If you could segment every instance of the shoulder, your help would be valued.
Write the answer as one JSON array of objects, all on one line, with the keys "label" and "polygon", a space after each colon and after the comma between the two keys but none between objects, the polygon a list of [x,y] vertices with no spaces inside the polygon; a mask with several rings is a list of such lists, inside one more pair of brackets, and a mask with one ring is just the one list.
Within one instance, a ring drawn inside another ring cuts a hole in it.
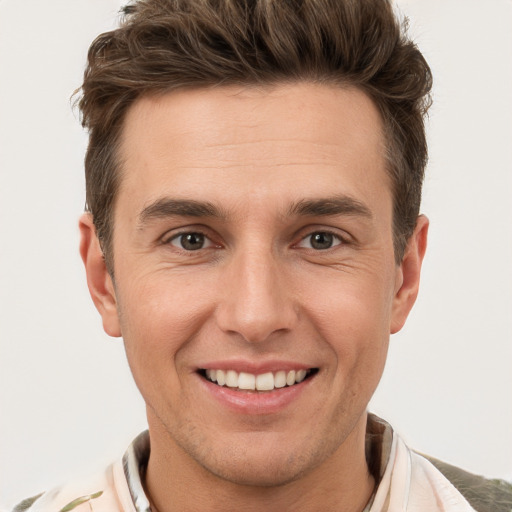
[{"label": "shoulder", "polygon": [[79,511],[86,508],[81,506],[92,508],[90,502],[99,498],[103,495],[105,491],[101,490],[91,494],[86,494],[78,496],[65,504],[61,506],[67,499],[62,500],[61,489],[57,488],[49,492],[44,492],[35,496],[25,499],[13,508],[12,512],[24,512],[47,511],[69,512],[73,510]]},{"label": "shoulder", "polygon": [[145,470],[149,456],[150,446],[149,435],[146,430],[136,437],[122,458],[110,465],[104,470],[91,477],[72,482],[26,499],[15,506],[11,512],[147,512],[151,509],[144,493],[141,477]]},{"label": "shoulder", "polygon": [[24,500],[14,507],[13,512],[92,512],[120,512],[126,510],[122,508],[119,503],[118,491],[115,484],[114,465],[110,465],[104,472],[85,479],[63,485]]},{"label": "shoulder", "polygon": [[447,479],[477,512],[512,512],[512,483],[503,480],[495,479],[490,479],[472,473],[427,455],[415,453],[414,455],[429,462],[433,466]]}]

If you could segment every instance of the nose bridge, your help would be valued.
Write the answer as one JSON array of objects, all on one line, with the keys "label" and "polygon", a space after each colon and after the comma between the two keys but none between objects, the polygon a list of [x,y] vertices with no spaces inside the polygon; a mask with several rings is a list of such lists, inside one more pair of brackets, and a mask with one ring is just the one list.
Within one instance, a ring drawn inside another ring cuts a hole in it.
[{"label": "nose bridge", "polygon": [[294,306],[286,276],[288,272],[283,272],[283,263],[280,258],[275,255],[270,246],[255,242],[244,244],[235,251],[229,263],[229,270],[226,274],[223,284],[224,290],[224,299],[219,308],[218,316],[221,329],[227,332],[236,332],[246,340],[252,342],[264,341],[273,333],[290,329],[295,321],[295,315]]}]

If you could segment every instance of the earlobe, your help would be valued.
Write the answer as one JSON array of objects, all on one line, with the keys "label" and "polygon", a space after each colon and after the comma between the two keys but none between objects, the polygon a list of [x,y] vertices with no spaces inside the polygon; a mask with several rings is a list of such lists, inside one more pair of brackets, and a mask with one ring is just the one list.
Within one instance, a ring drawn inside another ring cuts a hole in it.
[{"label": "earlobe", "polygon": [[416,227],[408,242],[403,259],[397,271],[397,285],[393,302],[393,306],[390,330],[391,335],[398,332],[403,326],[414,304],[418,294],[422,262],[426,251],[429,221],[424,215],[420,215],[417,220]]},{"label": "earlobe", "polygon": [[80,253],[85,267],[88,287],[93,301],[102,318],[104,331],[109,335],[113,337],[121,337],[121,330],[119,320],[115,290],[112,278],[107,270],[103,255],[93,222],[91,214],[87,213],[82,215],[79,222],[80,236]]}]

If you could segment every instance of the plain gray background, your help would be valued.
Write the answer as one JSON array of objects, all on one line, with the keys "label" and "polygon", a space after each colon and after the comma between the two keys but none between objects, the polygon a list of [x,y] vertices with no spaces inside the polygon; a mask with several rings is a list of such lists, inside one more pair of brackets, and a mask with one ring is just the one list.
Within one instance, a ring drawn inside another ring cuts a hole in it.
[{"label": "plain gray background", "polygon": [[[88,45],[97,34],[114,26],[119,0],[0,0],[0,495],[0,504],[9,504],[68,479],[94,471],[120,455],[145,424],[143,404],[128,373],[121,341],[107,338],[88,294],[78,250],[77,219],[84,205],[83,160],[86,138],[70,106],[70,94],[79,86]],[[430,239],[419,300],[404,330],[392,338],[388,367],[370,408],[390,421],[413,447],[487,476],[512,478],[512,93],[512,4],[511,0],[402,0],[396,3],[411,18],[411,30],[433,69],[435,78],[434,103],[429,122],[430,159],[422,209],[431,219]]]}]

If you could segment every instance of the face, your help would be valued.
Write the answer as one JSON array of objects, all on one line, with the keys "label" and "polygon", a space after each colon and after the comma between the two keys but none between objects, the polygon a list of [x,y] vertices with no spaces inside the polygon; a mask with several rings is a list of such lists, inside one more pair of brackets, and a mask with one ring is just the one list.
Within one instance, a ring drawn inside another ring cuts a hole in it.
[{"label": "face", "polygon": [[294,84],[262,89],[229,87],[181,92],[140,100],[128,111],[121,148],[122,180],[115,207],[113,244],[115,287],[96,256],[97,245],[84,218],[82,252],[88,266],[89,285],[108,334],[124,337],[129,364],[147,406],[152,445],[186,459],[211,474],[233,482],[272,485],[294,480],[339,458],[349,459],[364,450],[365,409],[383,371],[390,333],[400,329],[416,295],[422,236],[415,234],[401,266],[396,265],[393,252],[392,204],[380,115],[369,98],[357,90],[309,84]]}]

